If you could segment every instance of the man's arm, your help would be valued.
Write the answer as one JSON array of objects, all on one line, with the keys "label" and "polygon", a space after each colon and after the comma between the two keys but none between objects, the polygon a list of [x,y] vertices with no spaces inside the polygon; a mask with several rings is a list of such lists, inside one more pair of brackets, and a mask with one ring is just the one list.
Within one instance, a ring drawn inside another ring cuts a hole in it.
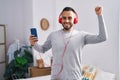
[{"label": "man's arm", "polygon": [[102,42],[106,40],[107,38],[107,34],[106,27],[104,23],[104,20],[102,14],[102,7],[99,7],[99,6],[95,8],[95,11],[98,17],[99,27],[99,34],[97,35],[89,35],[89,34],[85,36],[85,44],[92,44]]},{"label": "man's arm", "polygon": [[40,45],[36,42],[38,42],[38,39],[32,35],[29,37],[29,40],[32,47],[36,50],[41,53],[43,53],[48,50],[52,47],[51,45],[50,34],[47,39],[43,45]]}]

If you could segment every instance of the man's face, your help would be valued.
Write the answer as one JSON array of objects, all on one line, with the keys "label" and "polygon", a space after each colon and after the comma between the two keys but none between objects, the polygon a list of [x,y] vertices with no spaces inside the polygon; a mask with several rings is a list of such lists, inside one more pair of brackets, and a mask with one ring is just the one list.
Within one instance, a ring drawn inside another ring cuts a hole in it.
[{"label": "man's face", "polygon": [[73,27],[74,21],[75,13],[71,11],[64,11],[61,16],[62,16],[62,23],[63,27],[65,30],[69,30]]}]

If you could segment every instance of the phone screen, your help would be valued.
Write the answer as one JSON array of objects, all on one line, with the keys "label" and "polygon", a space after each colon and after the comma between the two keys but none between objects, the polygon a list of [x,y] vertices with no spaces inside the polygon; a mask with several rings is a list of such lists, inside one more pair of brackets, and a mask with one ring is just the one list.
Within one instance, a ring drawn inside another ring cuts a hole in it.
[{"label": "phone screen", "polygon": [[34,37],[38,37],[37,34],[37,29],[35,28],[31,28],[30,30],[32,35],[34,35]]}]

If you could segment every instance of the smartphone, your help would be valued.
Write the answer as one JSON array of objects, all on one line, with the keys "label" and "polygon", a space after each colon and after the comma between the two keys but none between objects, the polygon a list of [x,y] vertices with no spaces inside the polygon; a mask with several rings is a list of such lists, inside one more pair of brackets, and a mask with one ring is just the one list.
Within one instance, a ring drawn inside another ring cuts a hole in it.
[{"label": "smartphone", "polygon": [[37,29],[35,28],[31,28],[30,30],[32,35],[34,35],[34,37],[38,37],[37,33]]}]

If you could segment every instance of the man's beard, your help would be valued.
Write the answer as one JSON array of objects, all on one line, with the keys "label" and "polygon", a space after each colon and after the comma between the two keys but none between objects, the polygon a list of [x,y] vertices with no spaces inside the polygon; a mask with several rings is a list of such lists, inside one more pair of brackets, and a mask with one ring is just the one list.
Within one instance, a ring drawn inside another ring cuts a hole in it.
[{"label": "man's beard", "polygon": [[72,27],[72,25],[66,27],[63,25],[64,30],[70,30]]}]

